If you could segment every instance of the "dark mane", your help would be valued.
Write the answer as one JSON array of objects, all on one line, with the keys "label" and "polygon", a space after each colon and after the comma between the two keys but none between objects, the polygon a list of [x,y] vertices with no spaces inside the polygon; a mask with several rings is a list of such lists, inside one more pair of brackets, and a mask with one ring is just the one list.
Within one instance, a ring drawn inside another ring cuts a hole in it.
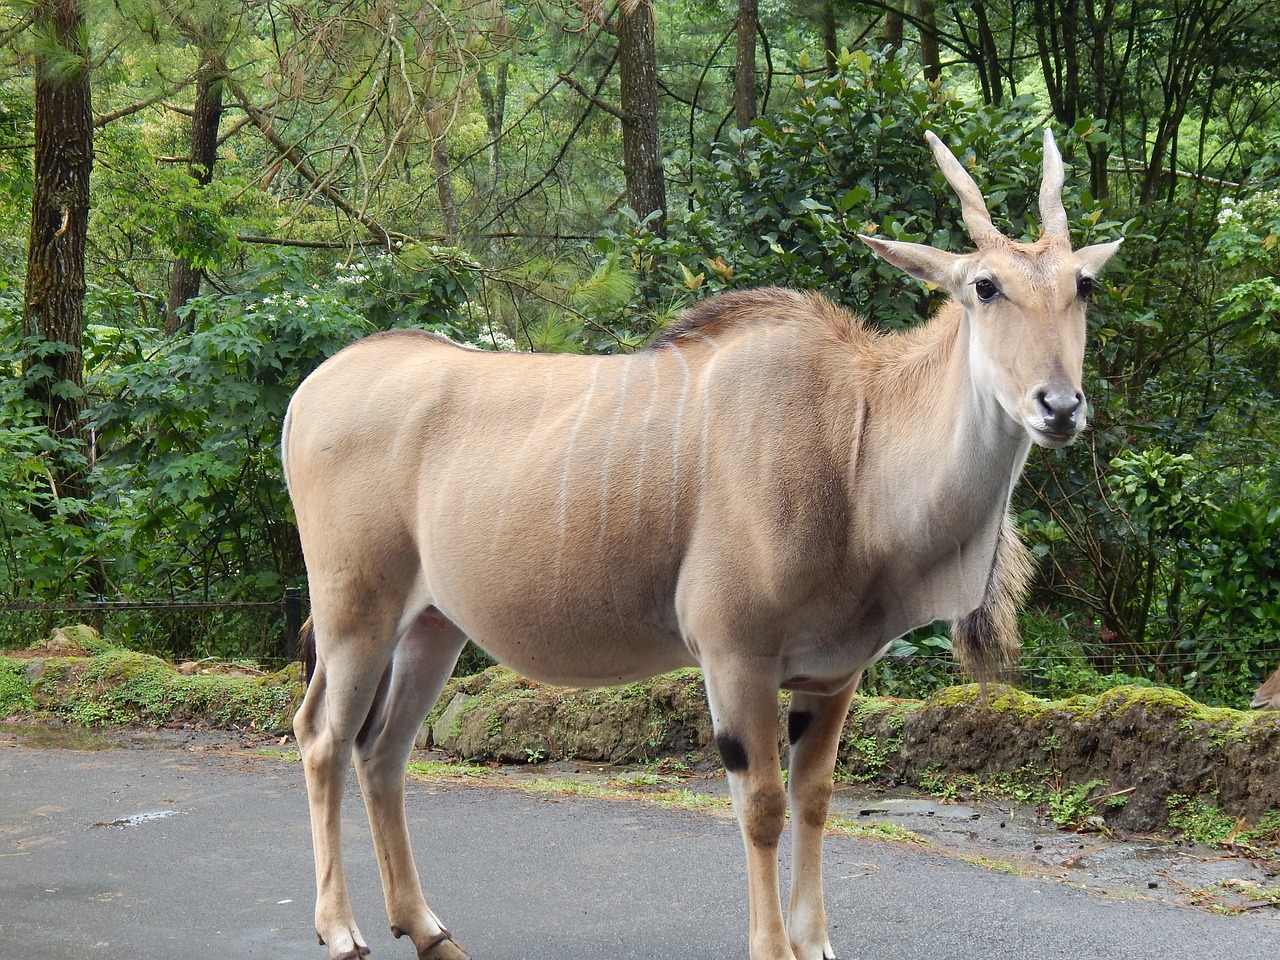
[{"label": "dark mane", "polygon": [[722,293],[697,303],[675,320],[671,326],[651,343],[651,347],[662,347],[716,336],[732,329],[764,323],[786,323],[820,314],[829,314],[838,309],[817,294],[803,293],[771,286]]}]

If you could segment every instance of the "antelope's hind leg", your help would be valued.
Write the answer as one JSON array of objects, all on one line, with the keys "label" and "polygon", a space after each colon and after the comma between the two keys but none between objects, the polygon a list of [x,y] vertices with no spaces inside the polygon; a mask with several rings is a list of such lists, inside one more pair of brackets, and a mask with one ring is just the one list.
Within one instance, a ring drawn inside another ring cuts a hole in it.
[{"label": "antelope's hind leg", "polygon": [[433,608],[419,615],[401,640],[355,747],[356,768],[367,809],[392,933],[397,937],[409,936],[421,960],[464,960],[468,957],[426,903],[411,848],[405,809],[405,769],[419,729],[446,682],[467,639],[454,624]]},{"label": "antelope's hind leg", "polygon": [[448,952],[452,942],[430,943],[444,931],[424,903],[412,861],[403,809],[405,764],[417,729],[448,676],[464,642],[459,632],[447,620],[435,626],[421,617],[397,643],[393,622],[370,626],[375,619],[328,617],[318,607],[314,616],[316,667],[293,723],[306,775],[317,883],[315,925],[319,941],[328,947],[331,960],[355,960],[371,952],[355,922],[344,871],[341,846],[341,804],[353,748],[371,822],[389,907],[393,901],[387,880],[391,865],[384,862],[383,850],[392,852],[397,905],[408,904],[408,912],[392,914],[393,927],[416,936],[415,943],[423,956],[453,959],[465,956],[462,951]]},{"label": "antelope's hind leg", "polygon": [[829,940],[822,881],[822,848],[828,810],[833,788],[833,775],[841,734],[851,699],[858,686],[860,674],[844,690],[829,696],[794,693],[788,715],[788,734],[791,742],[788,787],[792,812],[792,877],[787,922],[788,935],[797,960],[834,960],[835,955]]},{"label": "antelope's hind leg", "polygon": [[330,640],[330,628],[324,617],[314,614],[311,623],[316,654],[315,667],[293,725],[304,767],[310,816],[316,876],[315,928],[320,943],[328,947],[331,960],[350,960],[370,954],[368,945],[356,924],[346,882],[341,849],[341,807],[353,744],[374,700],[380,678],[387,668],[394,638],[371,633],[332,634],[345,637],[340,643]]}]

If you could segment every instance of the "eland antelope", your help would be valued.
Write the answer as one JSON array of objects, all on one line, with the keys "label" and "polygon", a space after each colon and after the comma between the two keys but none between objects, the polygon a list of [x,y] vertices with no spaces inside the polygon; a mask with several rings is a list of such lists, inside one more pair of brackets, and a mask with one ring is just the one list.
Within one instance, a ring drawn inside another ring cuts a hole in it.
[{"label": "eland antelope", "polygon": [[[819,960],[832,957],[821,883],[822,840],[840,731],[861,672],[900,634],[936,619],[954,620],[957,654],[982,677],[1017,654],[1015,616],[1029,565],[1008,517],[1009,495],[1032,445],[1062,448],[1086,428],[1082,368],[1089,290],[1120,240],[1072,250],[1061,195],[1064,173],[1058,149],[1046,130],[1040,203],[1044,236],[1030,244],[1010,241],[994,226],[976,182],[936,136],[926,135],[978,250],[963,255],[875,237],[860,238],[885,260],[951,295],[934,317],[905,334],[881,334],[820,296],[769,288],[722,294],[696,305],[653,347],[631,355],[594,357],[481,352],[417,330],[377,333],[343,350],[307,377],[292,399],[283,429],[283,458],[309,576],[315,668],[294,723],[308,789],[317,881],[315,927],[334,960],[367,955],[344,880],[338,812],[352,755],[367,807],[392,933],[410,937],[420,959],[468,956],[424,900],[406,828],[403,772],[417,732],[469,637],[499,661],[540,682],[578,686],[614,685],[694,664],[703,670],[714,731],[746,849],[751,960]],[[784,917],[779,890],[778,843],[790,801],[794,834],[789,906]],[[789,782],[783,788],[776,717],[779,689],[789,690]]]},{"label": "eland antelope", "polygon": [[1280,710],[1280,668],[1276,669],[1256,691],[1250,705],[1254,709]]}]

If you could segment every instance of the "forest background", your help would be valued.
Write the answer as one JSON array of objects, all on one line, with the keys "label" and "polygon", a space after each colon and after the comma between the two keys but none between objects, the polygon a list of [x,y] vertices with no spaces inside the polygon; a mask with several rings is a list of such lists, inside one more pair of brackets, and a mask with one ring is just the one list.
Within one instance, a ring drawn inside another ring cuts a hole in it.
[{"label": "forest background", "polygon": [[[279,425],[291,390],[328,355],[366,333],[397,326],[422,326],[485,349],[611,352],[637,350],[690,302],[725,289],[767,283],[822,290],[888,330],[918,322],[934,304],[932,293],[874,260],[854,235],[866,231],[961,251],[969,246],[955,202],[924,146],[923,130],[934,129],[968,165],[1006,234],[1033,239],[1041,128],[1053,127],[1069,166],[1065,197],[1076,245],[1126,236],[1092,308],[1087,377],[1092,429],[1068,451],[1034,450],[1014,507],[1040,565],[1024,628],[1027,685],[1049,695],[1096,690],[1123,679],[1171,684],[1209,702],[1239,705],[1280,659],[1280,478],[1275,457],[1280,349],[1280,5],[1274,0],[864,0],[741,0],[735,7],[702,0],[478,0],[327,2],[323,0],[8,0],[0,16],[0,639],[36,638],[90,601],[116,641],[174,657],[285,657],[278,598],[306,582],[278,459]],[[879,693],[912,693],[947,679],[945,630],[922,629],[899,642],[869,683]],[[209,604],[156,613],[129,603]]]}]

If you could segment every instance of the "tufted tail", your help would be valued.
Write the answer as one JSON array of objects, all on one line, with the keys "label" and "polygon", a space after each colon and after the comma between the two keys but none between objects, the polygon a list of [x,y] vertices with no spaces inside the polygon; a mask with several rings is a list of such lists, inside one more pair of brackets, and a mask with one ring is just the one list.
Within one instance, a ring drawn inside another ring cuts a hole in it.
[{"label": "tufted tail", "polygon": [[1020,641],[1017,616],[1024,602],[1032,569],[1030,553],[1006,514],[998,539],[993,565],[982,603],[975,610],[952,624],[952,636],[955,653],[962,666],[982,684],[984,700],[986,682],[1004,679],[1019,659]]},{"label": "tufted tail", "polygon": [[315,671],[317,660],[314,627],[312,618],[308,616],[299,632],[297,640],[297,649],[298,659],[304,664],[305,678],[309,685]]}]

